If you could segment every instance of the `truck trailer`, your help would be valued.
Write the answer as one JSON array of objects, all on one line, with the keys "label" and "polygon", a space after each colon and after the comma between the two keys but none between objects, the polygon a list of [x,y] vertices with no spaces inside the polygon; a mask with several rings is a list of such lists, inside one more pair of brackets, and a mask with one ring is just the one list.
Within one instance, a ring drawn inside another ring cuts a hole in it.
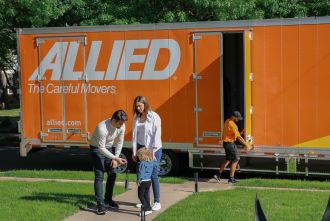
[{"label": "truck trailer", "polygon": [[162,136],[164,152],[161,163],[161,174],[176,173],[185,166],[196,169],[217,169],[224,156],[221,139],[224,122],[233,110],[239,110],[245,118],[238,125],[244,136],[255,148],[250,151],[241,150],[240,171],[276,174],[290,174],[310,176],[330,176],[330,118],[329,114],[330,50],[330,17],[306,18],[259,20],[194,22],[165,24],[147,24],[34,28],[17,28],[21,107],[19,126],[21,135],[20,154],[25,157],[31,149],[43,147],[77,147],[88,148],[90,139],[95,126],[118,109],[123,109],[129,114],[122,157],[127,158],[131,167],[132,106],[134,98],[139,95],[146,96],[153,110],[159,114],[162,120]]}]

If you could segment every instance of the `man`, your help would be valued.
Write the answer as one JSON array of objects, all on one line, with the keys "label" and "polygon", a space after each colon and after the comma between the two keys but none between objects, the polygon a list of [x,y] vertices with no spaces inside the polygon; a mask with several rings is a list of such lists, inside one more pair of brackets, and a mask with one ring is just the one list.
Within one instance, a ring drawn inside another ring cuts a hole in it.
[{"label": "man", "polygon": [[225,148],[226,160],[220,167],[219,169],[219,173],[215,175],[214,176],[215,179],[220,182],[221,174],[228,165],[231,164],[230,169],[230,177],[228,181],[228,183],[235,183],[239,181],[234,178],[235,171],[237,167],[238,163],[240,159],[235,142],[237,140],[247,148],[247,150],[250,150],[251,148],[250,144],[249,144],[243,139],[238,130],[236,123],[243,119],[239,111],[233,111],[230,118],[226,120],[224,124],[224,128],[222,137],[223,143],[223,147]]},{"label": "man", "polygon": [[[114,209],[118,209],[120,207],[112,199],[113,194],[113,190],[116,178],[116,174],[114,168],[124,163],[123,159],[119,157],[123,144],[124,140],[125,128],[125,123],[128,119],[127,114],[122,110],[118,110],[113,113],[112,117],[101,122],[97,125],[94,131],[91,139],[90,148],[92,158],[94,167],[94,172],[95,176],[94,183],[94,188],[97,205],[97,214],[102,215],[106,214],[106,206]],[[108,173],[104,198],[103,197],[103,179],[104,172]]]}]

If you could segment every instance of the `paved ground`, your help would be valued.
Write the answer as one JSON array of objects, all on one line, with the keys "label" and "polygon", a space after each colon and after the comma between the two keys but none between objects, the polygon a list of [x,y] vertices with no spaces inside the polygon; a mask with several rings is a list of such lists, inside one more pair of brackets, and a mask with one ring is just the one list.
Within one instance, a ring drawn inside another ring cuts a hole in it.
[{"label": "paved ground", "polygon": [[[137,186],[132,183],[128,191],[118,196],[114,200],[120,205],[120,209],[116,211],[113,210],[108,212],[106,215],[97,215],[95,212],[95,208],[87,208],[83,209],[79,212],[70,217],[66,218],[65,221],[104,221],[108,220],[125,221],[136,221],[142,219],[138,216],[139,212],[139,209],[135,208],[135,204],[139,201],[137,195]],[[165,184],[161,183],[161,197],[162,209],[146,217],[146,220],[151,220],[172,205],[192,194],[194,194],[195,185],[194,182],[188,182],[183,184]],[[232,189],[232,185],[224,183],[220,184],[214,180],[211,180],[207,182],[199,182],[199,191],[212,191]]]}]

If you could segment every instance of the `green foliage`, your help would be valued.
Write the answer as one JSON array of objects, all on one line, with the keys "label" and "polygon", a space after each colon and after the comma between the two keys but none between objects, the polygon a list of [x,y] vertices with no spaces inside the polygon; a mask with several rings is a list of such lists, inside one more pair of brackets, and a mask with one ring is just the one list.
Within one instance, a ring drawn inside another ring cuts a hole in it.
[{"label": "green foliage", "polygon": [[6,116],[13,117],[19,117],[19,113],[20,109],[18,108],[16,108],[14,109],[0,110],[0,118],[3,117],[8,117]]},{"label": "green foliage", "polygon": [[240,181],[237,185],[237,186],[248,187],[250,186],[255,187],[265,187],[284,188],[288,188],[307,189],[312,189],[329,190],[330,192],[330,182],[328,181],[317,181],[297,180],[277,179],[261,179],[255,178],[257,179],[245,179]]},{"label": "green foliage", "polygon": [[302,17],[306,17],[307,15],[307,9],[306,4],[303,2],[305,1],[297,0],[260,0],[258,2],[258,8],[261,8],[264,13],[264,18],[285,18]]},{"label": "green foliage", "polygon": [[55,20],[62,16],[66,9],[62,4],[61,1],[47,0],[0,0],[0,70],[11,70],[16,69],[16,33],[15,28],[26,27],[44,27],[49,25],[52,20]]},{"label": "green foliage", "polygon": [[306,0],[307,14],[308,17],[317,16],[325,16],[330,15],[330,0]]},{"label": "green foliage", "polygon": [[178,221],[182,220],[197,221],[201,220],[224,221],[234,221],[241,220],[243,221],[254,220],[254,214],[255,198],[257,193],[261,203],[262,207],[268,219],[274,221],[291,221],[295,220],[304,221],[320,221],[325,209],[329,195],[329,192],[314,192],[294,191],[272,190],[252,190],[240,188],[236,188],[232,190],[213,192],[206,192],[194,194],[167,209],[166,211],[157,216],[154,220],[159,221]]},{"label": "green foliage", "polygon": [[250,19],[263,18],[263,14],[261,10],[256,9],[256,0],[248,0],[244,1],[238,0],[216,0],[218,1],[206,0],[202,1],[194,0],[193,2],[195,3],[194,8],[199,9],[196,12],[196,20],[237,20]]},{"label": "green foliage", "polygon": [[[1,198],[0,211],[0,220],[31,220],[35,221],[52,220],[62,220],[83,208],[91,207],[95,202],[93,187],[93,184],[71,183],[45,182],[28,182],[6,181],[0,181],[0,194]],[[114,195],[118,195],[124,192],[124,187],[120,186],[115,186],[114,191]]]},{"label": "green foliage", "polygon": [[16,35],[15,28],[43,27],[83,25],[135,24],[138,23],[179,22],[200,21],[250,19],[277,18],[302,17],[311,16],[323,16],[330,15],[330,0],[0,0],[0,69],[16,69]]}]

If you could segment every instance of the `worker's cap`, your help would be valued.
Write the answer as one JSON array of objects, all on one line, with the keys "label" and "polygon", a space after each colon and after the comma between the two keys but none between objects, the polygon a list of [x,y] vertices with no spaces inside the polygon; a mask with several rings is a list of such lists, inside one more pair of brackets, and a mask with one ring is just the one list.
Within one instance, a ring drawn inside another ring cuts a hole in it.
[{"label": "worker's cap", "polygon": [[239,120],[243,120],[243,118],[240,112],[238,111],[233,111],[231,116],[237,117],[238,119]]}]

